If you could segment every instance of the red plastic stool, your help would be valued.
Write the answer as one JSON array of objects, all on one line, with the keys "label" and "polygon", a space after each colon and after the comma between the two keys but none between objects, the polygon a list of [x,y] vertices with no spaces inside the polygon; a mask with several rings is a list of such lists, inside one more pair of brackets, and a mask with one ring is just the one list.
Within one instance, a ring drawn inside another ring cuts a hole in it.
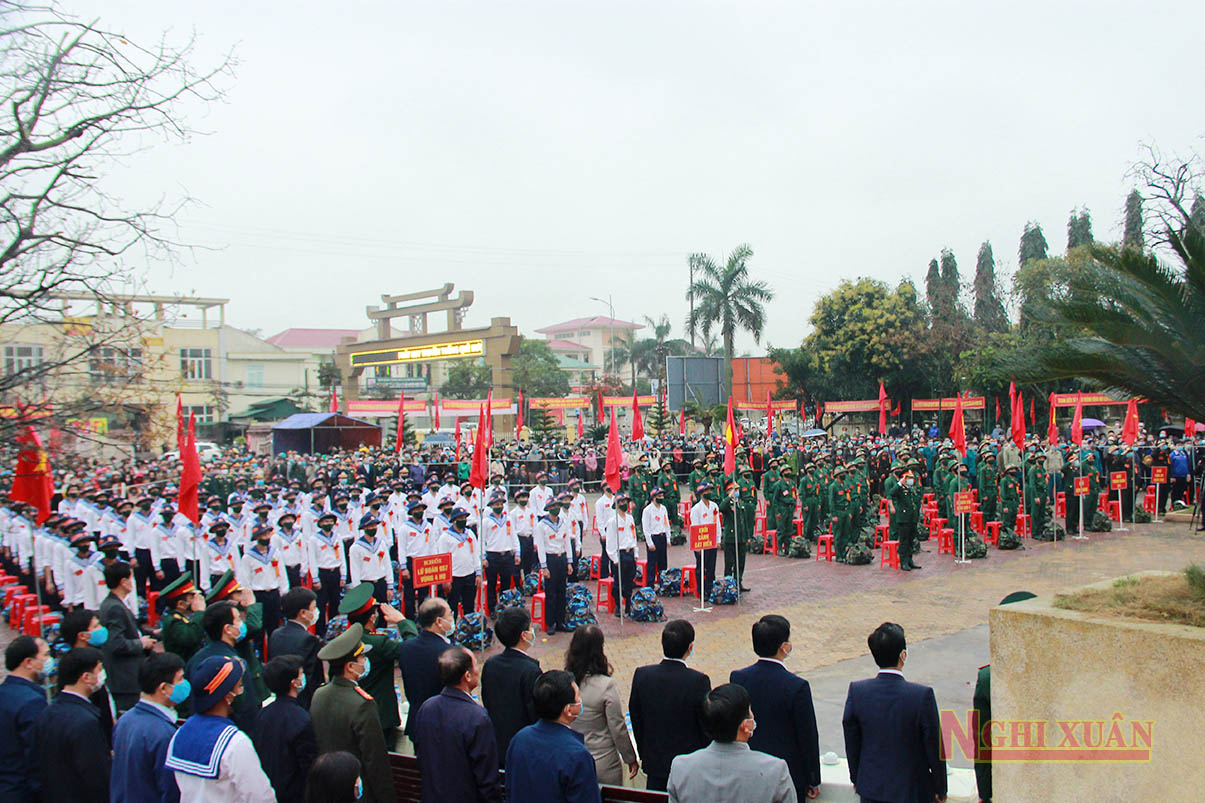
[{"label": "red plastic stool", "polygon": [[939,535],[941,530],[947,522],[947,518],[938,517],[936,516],[931,519],[930,530],[930,537],[935,538]]},{"label": "red plastic stool", "polygon": [[879,503],[878,512],[879,516],[890,516],[889,509],[889,500],[885,498],[880,498]]},{"label": "red plastic stool", "polygon": [[793,520],[793,533],[798,536],[803,535],[803,520],[801,516],[797,515]]},{"label": "red plastic stool", "polygon": [[643,585],[647,587],[652,585],[651,579],[648,573],[647,559],[643,560],[636,560],[635,564],[644,580]]},{"label": "red plastic stool", "polygon": [[22,618],[22,632],[27,635],[40,635],[42,629],[36,625],[38,621],[42,616],[48,615],[50,611],[50,607],[46,605],[39,606],[35,604],[26,606]]},{"label": "red plastic stool", "polygon": [[1066,518],[1066,492],[1057,492],[1055,498],[1055,514],[1056,518]]},{"label": "red plastic stool", "polygon": [[889,536],[889,524],[887,525],[876,525],[874,541],[874,547],[877,548],[886,543]]},{"label": "red plastic stool", "polygon": [[589,580],[597,580],[601,578],[601,555],[591,555],[590,559]]},{"label": "red plastic stool", "polygon": [[835,554],[833,543],[834,536],[830,534],[827,534],[818,536],[816,558],[818,562],[823,556],[829,563],[833,561]]},{"label": "red plastic stool", "polygon": [[614,578],[609,578],[605,579],[600,579],[597,584],[597,594],[596,611],[600,610],[604,610],[609,613],[614,613],[615,609],[615,601],[613,593],[614,587]]},{"label": "red plastic stool", "polygon": [[681,570],[680,596],[697,595],[699,591],[696,565],[683,566]]},{"label": "red plastic stool", "polygon": [[754,535],[762,535],[766,530],[766,522],[767,524],[766,515],[755,515],[755,524]]},{"label": "red plastic stool", "polygon": [[1120,523],[1122,519],[1121,503],[1115,499],[1108,502],[1108,512],[1110,519]]},{"label": "red plastic stool", "polygon": [[23,617],[25,608],[29,605],[36,605],[37,594],[21,594],[13,597],[12,602],[12,606],[10,612],[9,627],[15,630],[19,628],[23,623]]},{"label": "red plastic stool", "polygon": [[1001,526],[1001,522],[997,521],[986,522],[986,527],[985,542],[998,546]]},{"label": "red plastic stool", "polygon": [[937,538],[938,542],[938,554],[954,554],[954,530],[951,528],[942,528],[938,534]]},{"label": "red plastic stool", "polygon": [[4,588],[4,600],[3,604],[6,608],[10,606],[12,598],[16,596],[28,593],[28,588],[23,585],[16,584],[18,585],[9,585]]},{"label": "red plastic stool", "polygon": [[982,535],[984,531],[984,521],[982,512],[977,511],[970,514],[970,526],[973,531]]},{"label": "red plastic stool", "polygon": [[1153,515],[1156,510],[1156,501],[1155,494],[1149,487],[1143,499],[1143,508],[1145,512]]},{"label": "red plastic stool", "polygon": [[1032,535],[1031,515],[1023,513],[1018,513],[1016,523],[1018,533],[1023,537],[1027,537]]},{"label": "red plastic stool", "polygon": [[159,596],[159,591],[150,591],[147,595],[148,610],[147,617],[147,624],[149,628],[154,628],[160,619],[157,603]]},{"label": "red plastic stool", "polygon": [[924,493],[922,499],[924,504],[928,505],[935,503],[936,499],[936,493]]},{"label": "red plastic stool", "polygon": [[531,617],[534,624],[539,625],[540,629],[546,630],[545,593],[542,592],[532,595],[531,604]]},{"label": "red plastic stool", "polygon": [[899,542],[894,540],[884,541],[880,556],[880,569],[885,565],[897,569],[901,568],[898,553],[898,548]]},{"label": "red plastic stool", "polygon": [[0,575],[0,588],[7,585],[20,583],[17,577],[6,575]]},{"label": "red plastic stool", "polygon": [[49,628],[51,625],[61,623],[62,614],[56,613],[48,613],[44,612],[41,617],[35,616],[30,619],[26,629],[26,635],[35,636],[39,637],[43,635],[43,627]]},{"label": "red plastic stool", "polygon": [[777,530],[766,530],[763,548],[763,554],[772,554],[777,555],[778,549]]}]

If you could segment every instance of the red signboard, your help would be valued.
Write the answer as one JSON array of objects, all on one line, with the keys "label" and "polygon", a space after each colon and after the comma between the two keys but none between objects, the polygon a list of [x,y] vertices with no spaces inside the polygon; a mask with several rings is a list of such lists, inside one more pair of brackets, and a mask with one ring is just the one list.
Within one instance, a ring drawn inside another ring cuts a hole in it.
[{"label": "red signboard", "polygon": [[957,492],[955,495],[955,514],[967,514],[973,512],[974,508],[974,498],[972,492]]},{"label": "red signboard", "polygon": [[1128,480],[1127,473],[1123,471],[1118,471],[1110,473],[1110,488],[1113,490],[1125,490],[1128,486]]},{"label": "red signboard", "polygon": [[412,585],[417,588],[452,582],[452,553],[442,553],[433,555],[414,557],[413,562]]},{"label": "red signboard", "polygon": [[1159,484],[1165,484],[1168,480],[1168,466],[1152,466],[1151,471],[1152,483]]},{"label": "red signboard", "polygon": [[718,544],[716,526],[713,522],[705,524],[691,525],[690,530],[690,550],[697,551],[716,548]]},{"label": "red signboard", "polygon": [[1090,489],[1090,478],[1085,476],[1086,477],[1074,477],[1074,494],[1077,496],[1085,495],[1089,493]]}]

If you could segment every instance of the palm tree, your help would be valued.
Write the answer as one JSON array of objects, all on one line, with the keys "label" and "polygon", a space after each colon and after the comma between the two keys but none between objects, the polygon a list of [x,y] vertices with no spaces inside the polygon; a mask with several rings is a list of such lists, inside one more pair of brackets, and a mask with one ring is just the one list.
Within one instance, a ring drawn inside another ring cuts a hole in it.
[{"label": "palm tree", "polygon": [[1091,246],[1090,259],[1075,271],[1067,294],[1045,301],[1039,311],[1040,319],[1073,332],[1055,348],[1040,350],[1034,364],[1017,372],[1038,381],[1069,378],[1091,379],[1105,389],[1144,398],[1152,404],[1198,420],[1205,420],[1205,275],[1205,230],[1186,218],[1179,231],[1168,231],[1166,242],[1183,267],[1166,264],[1150,252],[1131,247]]},{"label": "palm tree", "polygon": [[758,343],[766,322],[763,304],[775,298],[767,282],[750,280],[747,264],[753,253],[749,245],[743,243],[730,254],[726,264],[721,268],[706,254],[692,254],[689,258],[692,269],[699,275],[688,289],[694,299],[694,307],[688,318],[687,327],[690,332],[700,330],[706,339],[714,328],[719,328],[727,369],[726,383],[731,394],[732,373],[731,368],[734,351],[734,341],[738,328],[750,332]]}]

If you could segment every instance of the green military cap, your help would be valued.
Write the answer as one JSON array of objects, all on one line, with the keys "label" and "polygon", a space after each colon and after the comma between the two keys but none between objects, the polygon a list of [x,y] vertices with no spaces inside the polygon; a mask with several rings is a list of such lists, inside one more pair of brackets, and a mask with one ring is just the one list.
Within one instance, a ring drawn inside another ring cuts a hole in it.
[{"label": "green military cap", "polygon": [[782,467],[781,471],[782,475],[795,473],[794,472],[793,468],[789,465]]},{"label": "green military cap", "polygon": [[996,456],[994,452],[989,450],[984,452],[980,455],[982,459],[986,459],[995,460]]},{"label": "green military cap", "polygon": [[915,467],[919,468],[924,466],[924,461],[918,458],[914,458],[908,465],[911,467]]},{"label": "green military cap", "polygon": [[341,634],[325,645],[318,653],[318,659],[328,661],[336,661],[357,656],[371,650],[371,646],[363,643],[363,627],[358,622],[351,625]]},{"label": "green military cap", "polygon": [[751,474],[753,471],[752,467],[746,464],[740,468],[740,473],[745,474]]},{"label": "green military cap", "polygon": [[164,587],[160,593],[159,602],[162,607],[184,596],[194,593],[196,589],[192,581],[192,573],[186,570],[182,575],[171,583]]},{"label": "green military cap", "polygon": [[838,465],[834,467],[833,472],[834,475],[846,473],[847,469],[845,465]]},{"label": "green military cap", "polygon": [[357,615],[365,612],[375,604],[373,595],[376,586],[371,582],[364,582],[347,590],[338,607],[338,613],[342,615]]},{"label": "green military cap", "polygon": [[900,460],[894,460],[891,465],[891,471],[900,470],[905,469],[905,464]]},{"label": "green military cap", "polygon": [[226,600],[242,588],[238,583],[232,570],[227,570],[212,587],[206,598],[207,605]]}]

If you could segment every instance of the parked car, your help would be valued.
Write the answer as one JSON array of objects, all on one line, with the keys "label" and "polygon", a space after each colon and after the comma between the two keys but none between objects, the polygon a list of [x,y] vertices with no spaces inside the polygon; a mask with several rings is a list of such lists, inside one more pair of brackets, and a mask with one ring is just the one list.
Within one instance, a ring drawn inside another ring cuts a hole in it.
[{"label": "parked car", "polygon": [[[197,441],[197,448],[198,454],[201,462],[207,462],[215,460],[221,456],[222,450],[216,443],[204,441]],[[163,457],[172,460],[179,459],[179,452],[175,450],[164,453]]]}]

